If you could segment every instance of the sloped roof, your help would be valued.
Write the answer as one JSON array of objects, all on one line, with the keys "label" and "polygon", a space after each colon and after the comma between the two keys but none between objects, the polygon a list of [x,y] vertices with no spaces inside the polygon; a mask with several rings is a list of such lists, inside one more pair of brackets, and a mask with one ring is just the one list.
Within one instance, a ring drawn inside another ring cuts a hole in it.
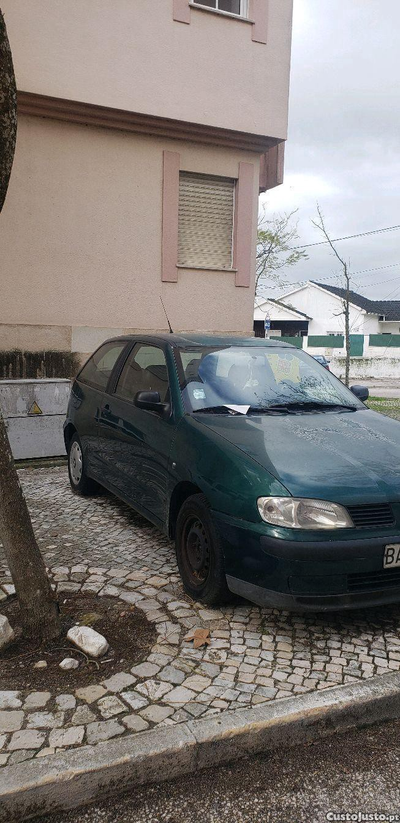
[{"label": "sloped roof", "polygon": [[[350,302],[355,305],[364,310],[368,313],[385,316],[386,320],[390,320],[395,321],[400,320],[400,301],[376,300],[371,300],[351,290],[350,289],[349,296]],[[342,299],[346,297],[346,290],[342,288],[321,283],[315,281],[311,281],[312,283]]]},{"label": "sloped roof", "polygon": [[285,303],[280,300],[271,298],[268,298],[269,302],[270,302],[274,303],[283,308],[289,309],[289,310],[298,315],[308,320],[309,320],[313,319],[307,315],[291,305],[290,303]]}]

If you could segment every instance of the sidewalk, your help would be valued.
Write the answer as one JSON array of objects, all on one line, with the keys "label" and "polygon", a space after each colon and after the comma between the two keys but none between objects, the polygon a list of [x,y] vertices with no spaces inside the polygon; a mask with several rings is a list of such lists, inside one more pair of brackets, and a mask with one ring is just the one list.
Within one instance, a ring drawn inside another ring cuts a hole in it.
[{"label": "sidewalk", "polygon": [[[152,526],[114,498],[106,495],[90,499],[73,496],[69,490],[65,467],[20,471],[39,542],[60,591],[82,590],[115,597],[143,611],[156,628],[159,638],[145,661],[92,691],[61,694],[26,691],[18,693],[0,692],[0,762],[4,767],[26,760],[158,727],[172,726],[192,719],[224,714],[238,708],[254,707],[289,697],[322,690],[336,685],[360,682],[376,675],[400,671],[400,606],[338,614],[300,615],[259,608],[247,602],[217,610],[206,609],[185,596],[176,569],[173,544]],[[212,636],[209,648],[196,649],[184,638],[193,627],[208,627]],[[0,571],[4,594],[9,591],[9,582],[0,554]]]}]

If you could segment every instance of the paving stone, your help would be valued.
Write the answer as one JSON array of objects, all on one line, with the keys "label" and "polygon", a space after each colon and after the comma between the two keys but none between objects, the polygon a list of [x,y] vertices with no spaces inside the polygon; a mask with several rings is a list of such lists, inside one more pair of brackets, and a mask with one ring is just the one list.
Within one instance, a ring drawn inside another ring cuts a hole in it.
[{"label": "paving stone", "polygon": [[36,757],[38,758],[43,757],[54,754],[55,752],[55,748],[53,747],[43,747],[38,753],[37,751]]},{"label": "paving stone", "polygon": [[56,729],[50,732],[49,737],[49,746],[55,748],[63,748],[80,744],[83,740],[85,731],[84,726],[76,726],[65,729]]},{"label": "paving stone", "polygon": [[160,666],[153,663],[144,662],[132,668],[131,671],[136,677],[141,677],[150,678],[159,672]]},{"label": "paving stone", "polygon": [[146,708],[140,711],[140,716],[146,720],[157,724],[160,723],[168,717],[174,712],[174,709],[166,706],[156,705],[151,705]]},{"label": "paving stone", "polygon": [[102,698],[98,701],[96,705],[104,719],[108,719],[122,713],[126,711],[126,707],[116,695],[112,695],[110,696],[106,696]]},{"label": "paving stone", "polygon": [[7,740],[7,735],[3,734],[0,734],[0,750],[4,747]]},{"label": "paving stone", "polygon": [[114,675],[103,681],[105,687],[108,691],[117,693],[122,691],[132,685],[136,682],[136,678],[129,673],[121,672]]},{"label": "paving stone", "polygon": [[8,745],[8,751],[38,749],[44,744],[46,738],[46,732],[41,732],[29,730],[23,730],[21,731],[14,732]]},{"label": "paving stone", "polygon": [[59,728],[63,725],[64,719],[64,713],[60,711],[58,712],[33,712],[28,715],[27,729],[48,729]]},{"label": "paving stone", "polygon": [[145,730],[149,727],[149,723],[143,718],[138,715],[134,714],[130,714],[121,719],[123,723],[129,731],[134,732],[140,732]]},{"label": "paving stone", "polygon": [[91,723],[87,726],[86,731],[87,740],[89,744],[94,744],[111,739],[124,733],[125,729],[121,724],[114,720],[106,720],[98,722]]},{"label": "paving stone", "polygon": [[22,726],[24,719],[24,711],[4,710],[6,711],[0,711],[0,732],[12,732],[20,730]]},{"label": "paving stone", "polygon": [[124,691],[121,696],[125,702],[127,702],[129,706],[135,710],[138,710],[148,705],[148,701],[145,697],[135,692]]},{"label": "paving stone", "polygon": [[201,692],[211,684],[211,678],[205,677],[201,675],[194,675],[187,678],[184,682],[184,686],[188,689],[194,690],[196,692]]},{"label": "paving stone", "polygon": [[43,708],[47,704],[51,697],[51,692],[31,692],[27,697],[24,703],[24,710]]},{"label": "paving stone", "polygon": [[189,689],[182,686],[178,686],[163,697],[165,703],[176,705],[183,705],[194,699],[196,697],[196,693],[192,690]]},{"label": "paving stone", "polygon": [[152,701],[156,701],[160,699],[166,695],[171,689],[171,685],[166,683],[161,682],[157,682],[156,680],[151,679],[137,685],[136,690],[148,698]]},{"label": "paving stone", "polygon": [[61,694],[56,697],[56,704],[59,709],[64,711],[74,709],[76,706],[76,699],[73,695],[69,694]]},{"label": "paving stone", "polygon": [[0,691],[0,710],[7,709],[16,709],[22,706],[22,701],[20,698],[20,691]]},{"label": "paving stone", "polygon": [[94,721],[98,720],[98,716],[90,709],[88,705],[80,705],[76,710],[73,715],[71,719],[71,723],[76,726],[85,725]]},{"label": "paving stone", "polygon": [[87,703],[90,704],[96,701],[100,698],[105,695],[107,690],[100,685],[87,686],[89,687],[78,688],[75,693],[77,698],[83,700]]},{"label": "paving stone", "polygon": [[158,674],[158,678],[171,684],[178,685],[182,683],[186,676],[184,672],[179,669],[175,668],[174,666],[168,665]]},{"label": "paving stone", "polygon": [[0,766],[6,766],[10,756],[10,755],[6,753],[0,753]]}]

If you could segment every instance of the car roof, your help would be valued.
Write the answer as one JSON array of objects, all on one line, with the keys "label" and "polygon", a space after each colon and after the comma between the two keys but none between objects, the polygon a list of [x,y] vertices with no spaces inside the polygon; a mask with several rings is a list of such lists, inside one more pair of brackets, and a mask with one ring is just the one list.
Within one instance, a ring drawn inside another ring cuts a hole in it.
[{"label": "car roof", "polygon": [[112,338],[115,339],[123,339],[129,341],[136,341],[154,343],[169,343],[178,347],[184,348],[188,348],[192,346],[222,346],[226,345],[230,346],[275,347],[277,346],[289,348],[293,348],[290,343],[282,342],[277,338],[276,340],[251,337],[229,336],[206,334],[200,334],[184,333],[178,334],[165,332],[151,335],[137,333],[133,335],[127,335],[122,338]]}]

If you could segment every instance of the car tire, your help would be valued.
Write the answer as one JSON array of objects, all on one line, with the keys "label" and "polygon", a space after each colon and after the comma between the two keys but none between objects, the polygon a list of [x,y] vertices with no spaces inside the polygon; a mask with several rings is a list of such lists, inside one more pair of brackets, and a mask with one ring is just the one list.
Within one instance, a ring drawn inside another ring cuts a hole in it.
[{"label": "car tire", "polygon": [[78,434],[75,432],[68,445],[68,469],[70,484],[73,492],[82,496],[92,496],[99,492],[100,488],[99,484],[87,476],[85,469],[85,462],[83,448]]},{"label": "car tire", "polygon": [[219,606],[229,601],[232,597],[227,586],[224,565],[224,559],[220,539],[213,523],[207,498],[202,494],[197,494],[188,498],[183,504],[179,512],[176,525],[176,551],[178,566],[185,590],[192,598],[210,606]]}]

